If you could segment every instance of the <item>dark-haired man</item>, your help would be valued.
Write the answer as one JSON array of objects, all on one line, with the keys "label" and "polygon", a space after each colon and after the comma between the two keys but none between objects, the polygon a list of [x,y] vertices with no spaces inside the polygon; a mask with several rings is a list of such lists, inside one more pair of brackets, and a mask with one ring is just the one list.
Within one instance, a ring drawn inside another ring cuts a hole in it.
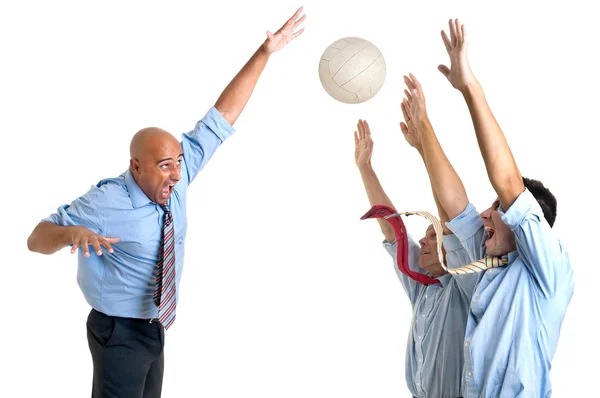
[{"label": "dark-haired man", "polygon": [[552,229],[556,214],[556,199],[540,182],[522,177],[503,134],[488,105],[481,86],[472,73],[467,60],[467,41],[465,29],[457,20],[450,20],[450,39],[442,30],[442,37],[451,60],[451,68],[440,64],[439,69],[465,98],[471,115],[479,145],[490,181],[498,196],[493,205],[479,215],[457,183],[458,177],[442,151],[426,114],[424,97],[420,84],[413,75],[404,79],[410,91],[405,91],[407,116],[420,135],[426,167],[439,200],[451,220],[446,224],[456,235],[472,259],[493,256],[504,258],[508,264],[482,272],[471,302],[464,343],[463,397],[549,397],[552,391],[549,376],[551,362],[557,346],[561,325],[574,290],[574,279],[568,255]]}]

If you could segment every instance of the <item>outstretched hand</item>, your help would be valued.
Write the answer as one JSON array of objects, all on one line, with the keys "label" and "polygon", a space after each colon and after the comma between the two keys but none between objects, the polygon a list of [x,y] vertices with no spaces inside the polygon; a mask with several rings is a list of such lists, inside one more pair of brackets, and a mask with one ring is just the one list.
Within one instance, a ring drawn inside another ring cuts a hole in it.
[{"label": "outstretched hand", "polygon": [[470,68],[467,57],[467,51],[468,45],[467,34],[464,25],[461,25],[458,19],[454,20],[450,19],[449,24],[450,40],[444,30],[441,31],[442,38],[450,59],[450,68],[442,64],[438,66],[438,70],[448,79],[452,86],[462,92],[465,89],[477,81],[476,80]]},{"label": "outstretched hand", "polygon": [[407,100],[404,98],[401,104],[402,111],[404,118],[404,122],[400,122],[400,127],[405,139],[410,146],[419,150],[422,148],[419,135],[410,116],[410,106]]},{"label": "outstretched hand", "polygon": [[298,36],[304,32],[304,28],[294,32],[306,18],[306,13],[299,18],[299,17],[303,10],[301,6],[292,17],[278,30],[274,34],[270,31],[267,31],[267,38],[263,44],[263,47],[267,54],[273,53],[281,49]]},{"label": "outstretched hand", "polygon": [[373,148],[373,142],[371,138],[371,134],[369,126],[366,120],[364,121],[359,119],[357,124],[357,128],[358,132],[354,130],[355,146],[355,159],[356,165],[360,168],[369,165],[371,159]]},{"label": "outstretched hand", "polygon": [[425,99],[422,88],[416,77],[412,73],[408,76],[404,75],[404,81],[408,89],[403,91],[406,97],[403,102],[410,120],[413,122],[416,127],[427,120],[427,112],[425,103]]}]

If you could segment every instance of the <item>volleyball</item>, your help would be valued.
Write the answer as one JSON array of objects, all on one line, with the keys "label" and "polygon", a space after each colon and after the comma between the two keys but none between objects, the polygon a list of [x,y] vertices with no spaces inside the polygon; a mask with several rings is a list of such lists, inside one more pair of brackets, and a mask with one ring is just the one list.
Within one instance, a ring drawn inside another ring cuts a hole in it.
[{"label": "volleyball", "polygon": [[319,74],[321,83],[326,92],[335,99],[344,103],[362,103],[374,97],[382,87],[386,76],[386,67],[383,55],[375,45],[365,39],[354,37],[347,37],[338,40],[328,46],[321,57],[319,65]]}]

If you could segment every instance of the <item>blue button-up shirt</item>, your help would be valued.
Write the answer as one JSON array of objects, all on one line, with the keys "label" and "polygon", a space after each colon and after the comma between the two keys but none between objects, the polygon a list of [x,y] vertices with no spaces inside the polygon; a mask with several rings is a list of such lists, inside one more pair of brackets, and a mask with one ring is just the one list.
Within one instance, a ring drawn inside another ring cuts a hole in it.
[{"label": "blue button-up shirt", "polygon": [[[507,211],[499,208],[501,219],[515,234],[517,250],[508,254],[508,265],[483,272],[472,299],[464,344],[465,364],[463,373],[464,397],[550,397],[552,392],[549,376],[551,362],[557,346],[561,325],[574,290],[574,280],[568,254],[545,219],[539,205],[527,188],[515,201]],[[470,203],[459,216],[447,223],[473,258],[482,258],[485,254],[486,235],[481,217]]]},{"label": "blue button-up shirt", "polygon": [[[134,318],[154,318],[158,316],[158,310],[153,301],[164,212],[160,206],[149,199],[140,188],[129,170],[115,178],[104,179],[70,204],[59,207],[56,213],[43,220],[64,226],[83,226],[102,236],[120,238],[119,242],[112,245],[114,249],[114,254],[104,250],[102,256],[97,256],[94,250],[90,250],[90,256],[85,258],[80,247],[78,254],[78,264],[77,281],[86,300],[94,309],[109,315]],[[168,203],[173,216],[175,232],[176,285],[179,286],[183,265],[187,224],[186,205],[188,186],[210,159],[222,142],[234,133],[233,129],[215,108],[211,107],[203,119],[199,121],[191,132],[183,134],[181,143],[184,159],[181,169],[181,179],[174,187]]]},{"label": "blue button-up shirt", "polygon": [[[397,242],[389,243],[384,241],[384,246],[393,258],[394,268],[412,304],[413,313],[406,351],[405,370],[407,384],[412,395],[422,398],[455,398],[462,395],[463,344],[470,301],[478,278],[478,274],[470,274],[459,277],[447,274],[437,278],[442,283],[431,285],[422,285],[400,272],[397,266]],[[466,265],[471,262],[466,251],[454,235],[443,235],[443,246],[446,251],[446,263],[449,268]],[[420,246],[409,236],[409,268],[417,272],[426,273],[419,266]]]}]

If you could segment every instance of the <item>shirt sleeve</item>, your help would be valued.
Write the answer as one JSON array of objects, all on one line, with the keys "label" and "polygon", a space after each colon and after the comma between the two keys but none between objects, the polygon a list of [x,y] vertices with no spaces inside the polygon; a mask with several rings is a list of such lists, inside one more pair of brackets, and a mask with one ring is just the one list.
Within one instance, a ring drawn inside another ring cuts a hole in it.
[{"label": "shirt sleeve", "polygon": [[[397,252],[398,246],[396,240],[391,243],[386,241],[382,242],[384,247],[393,259],[393,263],[394,269],[412,304],[415,303],[419,293],[423,286],[422,284],[412,279],[400,271],[397,264]],[[408,262],[410,270],[420,273],[425,273],[419,266],[420,251],[419,246],[408,233]]]},{"label": "shirt sleeve", "polygon": [[[443,235],[443,245],[446,252],[446,265],[448,269],[457,268],[468,264],[472,262],[466,250],[463,246],[458,238],[453,234]],[[449,275],[455,279],[457,285],[466,297],[471,298],[477,285],[479,279],[480,273],[467,273],[469,274],[453,275]]]},{"label": "shirt sleeve", "polygon": [[58,211],[43,219],[42,222],[51,222],[60,226],[83,226],[95,233],[102,235],[102,220],[99,216],[96,210],[99,193],[97,187],[94,187],[84,195],[76,199],[72,202],[58,207]]},{"label": "shirt sleeve", "polygon": [[502,221],[514,232],[517,246],[517,251],[545,297],[549,298],[554,296],[561,281],[567,281],[572,279],[572,271],[568,254],[564,247],[544,217],[543,212],[537,201],[527,188],[517,198],[506,212],[500,206],[499,211]]},{"label": "shirt sleeve", "polygon": [[183,167],[187,176],[187,183],[190,184],[209,161],[221,144],[235,132],[234,128],[226,121],[217,109],[213,106],[208,111],[204,118],[199,121],[191,132],[182,134],[182,141],[181,143],[184,156],[184,163]]},{"label": "shirt sleeve", "polygon": [[484,228],[483,222],[474,205],[469,203],[462,213],[457,216],[453,219],[445,223],[448,227],[456,236],[465,250],[470,260],[468,263],[482,259],[484,256],[486,234]]}]

